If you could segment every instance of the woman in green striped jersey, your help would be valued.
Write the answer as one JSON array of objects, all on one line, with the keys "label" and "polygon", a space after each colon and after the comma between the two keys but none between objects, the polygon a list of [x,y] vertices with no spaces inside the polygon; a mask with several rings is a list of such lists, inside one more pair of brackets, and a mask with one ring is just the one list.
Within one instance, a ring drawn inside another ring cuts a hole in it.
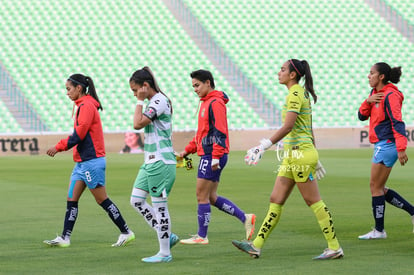
[{"label": "woman in green striped jersey", "polygon": [[[145,221],[157,232],[160,250],[156,255],[144,258],[141,261],[150,263],[169,262],[173,259],[169,249],[179,241],[178,237],[171,232],[171,221],[168,209],[168,196],[173,186],[176,175],[176,158],[173,150],[171,137],[172,133],[171,119],[173,111],[171,102],[167,96],[162,92],[152,72],[148,66],[134,72],[130,79],[130,87],[137,99],[137,103],[133,121],[134,129],[138,130],[144,128],[144,153],[145,163],[141,166],[136,178],[132,192],[130,203],[135,210],[144,217]],[[152,205],[148,204],[146,201],[148,194],[151,197]],[[145,109],[143,108],[146,98],[148,102]]]}]

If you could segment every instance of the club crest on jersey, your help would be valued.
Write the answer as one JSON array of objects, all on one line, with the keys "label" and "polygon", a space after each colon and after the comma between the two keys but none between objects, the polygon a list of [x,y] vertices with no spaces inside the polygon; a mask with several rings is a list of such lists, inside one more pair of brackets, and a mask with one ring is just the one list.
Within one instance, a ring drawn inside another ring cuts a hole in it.
[{"label": "club crest on jersey", "polygon": [[206,108],[203,108],[201,113],[201,117],[204,117],[205,109]]},{"label": "club crest on jersey", "polygon": [[147,113],[149,115],[153,115],[155,111],[154,109],[150,108],[148,108]]}]

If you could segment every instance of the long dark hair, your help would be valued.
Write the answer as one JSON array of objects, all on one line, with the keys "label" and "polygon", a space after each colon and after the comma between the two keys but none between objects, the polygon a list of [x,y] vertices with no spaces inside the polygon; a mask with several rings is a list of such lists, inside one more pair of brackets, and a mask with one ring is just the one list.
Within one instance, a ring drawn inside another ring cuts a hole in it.
[{"label": "long dark hair", "polygon": [[101,103],[99,99],[95,88],[94,83],[91,77],[83,75],[84,74],[72,74],[67,80],[71,82],[73,86],[77,87],[76,86],[80,85],[82,88],[82,94],[88,94],[92,96],[99,104],[98,110],[103,110],[102,104]]},{"label": "long dark hair", "polygon": [[134,72],[130,78],[129,82],[130,81],[142,86],[146,81],[150,86],[151,88],[158,92],[162,94],[168,99],[170,106],[171,113],[173,113],[173,109],[171,100],[170,99],[166,94],[162,92],[155,78],[153,73],[149,67],[147,66],[146,66]]},{"label": "long dark hair", "polygon": [[306,60],[290,59],[289,62],[289,72],[296,72],[296,80],[298,83],[303,76],[305,77],[305,89],[311,94],[315,104],[317,101],[317,96],[314,90],[313,85],[313,80],[309,64]]},{"label": "long dark hair", "polygon": [[386,84],[389,82],[396,84],[400,81],[400,78],[402,74],[401,67],[395,67],[391,68],[387,63],[383,62],[379,62],[375,64],[375,67],[381,76],[382,73],[384,76],[383,83]]}]

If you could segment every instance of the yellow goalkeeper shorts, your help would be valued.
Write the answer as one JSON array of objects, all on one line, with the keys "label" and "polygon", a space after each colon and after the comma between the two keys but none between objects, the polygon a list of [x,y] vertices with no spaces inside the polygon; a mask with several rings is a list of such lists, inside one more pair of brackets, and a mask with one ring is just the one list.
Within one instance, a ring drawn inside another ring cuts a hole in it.
[{"label": "yellow goalkeeper shorts", "polygon": [[[318,153],[313,144],[305,144],[303,145],[286,147],[283,152],[283,159],[281,164],[277,167],[278,176],[286,177],[292,179],[296,182],[306,182],[308,179],[313,180],[314,178],[316,166],[319,158]],[[279,152],[279,156],[281,155]]]}]

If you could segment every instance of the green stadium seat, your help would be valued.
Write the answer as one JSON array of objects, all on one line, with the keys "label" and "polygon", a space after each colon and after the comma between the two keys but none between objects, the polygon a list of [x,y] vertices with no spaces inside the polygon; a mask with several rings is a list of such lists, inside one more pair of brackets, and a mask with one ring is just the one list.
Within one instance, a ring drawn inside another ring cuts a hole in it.
[{"label": "green stadium seat", "polygon": [[[31,2],[27,0],[18,0],[14,2],[6,1],[8,13],[0,7],[0,15],[9,14],[7,28],[0,26],[0,33],[4,35],[6,43],[0,45],[0,59],[42,118],[53,131],[66,130],[71,128],[70,114],[72,110],[72,104],[65,94],[64,81],[72,73],[82,72],[93,77],[97,90],[105,109],[102,115],[104,129],[108,131],[120,130],[124,127],[131,129],[130,123],[134,109],[125,106],[135,106],[136,100],[129,89],[128,80],[132,72],[145,65],[149,65],[155,73],[161,87],[174,101],[176,121],[184,121],[176,126],[176,130],[188,129],[188,119],[194,120],[194,117],[186,118],[187,105],[197,105],[197,97],[192,98],[186,94],[192,90],[189,75],[193,68],[204,68],[212,70],[216,78],[216,82],[224,85],[231,98],[239,98],[243,101],[191,40],[169,11],[160,0],[148,2],[138,2],[131,0],[116,2],[107,0],[101,1],[63,3],[50,0]],[[53,95],[53,102],[48,102],[48,106],[58,105],[62,119],[52,115],[55,110],[44,106],[44,95],[48,98]],[[256,113],[252,119],[257,120],[259,124],[267,125]],[[143,43],[142,37],[150,37],[153,43]],[[230,120],[228,124],[235,128],[239,127],[235,121]],[[22,13],[17,5],[28,6]],[[85,12],[94,9],[93,13]],[[140,10],[138,14],[133,11]],[[71,20],[76,16],[77,20]]]},{"label": "green stadium seat", "polygon": [[[414,52],[414,47],[374,11],[362,0],[349,0],[329,1],[321,0],[307,1],[305,6],[301,0],[282,1],[274,0],[265,1],[233,0],[214,1],[186,0],[184,1],[208,30],[220,27],[219,31],[210,32],[220,45],[233,57],[234,61],[259,88],[269,100],[280,106],[283,102],[283,88],[277,85],[276,75],[282,62],[292,57],[309,60],[313,72],[315,88],[319,96],[316,108],[335,105],[338,110],[333,115],[339,119],[326,120],[321,116],[314,116],[314,127],[338,126],[338,121],[345,117],[344,123],[354,126],[365,125],[356,119],[355,111],[370,89],[367,78],[370,66],[375,62],[385,60],[392,65],[402,66],[407,77],[414,69],[409,62]],[[335,96],[339,93],[354,93],[351,104],[342,104],[343,100]],[[399,84],[401,90],[412,90],[413,84],[406,80]],[[393,47],[381,46],[384,40],[392,42]],[[226,16],[225,22],[220,18],[229,14],[233,16]],[[382,31],[372,32],[373,27]],[[414,120],[409,114],[407,120]],[[347,16],[336,16],[341,13]],[[414,1],[409,3],[414,7]],[[378,47],[371,47],[374,43]],[[300,20],[296,17],[301,14]]]}]

